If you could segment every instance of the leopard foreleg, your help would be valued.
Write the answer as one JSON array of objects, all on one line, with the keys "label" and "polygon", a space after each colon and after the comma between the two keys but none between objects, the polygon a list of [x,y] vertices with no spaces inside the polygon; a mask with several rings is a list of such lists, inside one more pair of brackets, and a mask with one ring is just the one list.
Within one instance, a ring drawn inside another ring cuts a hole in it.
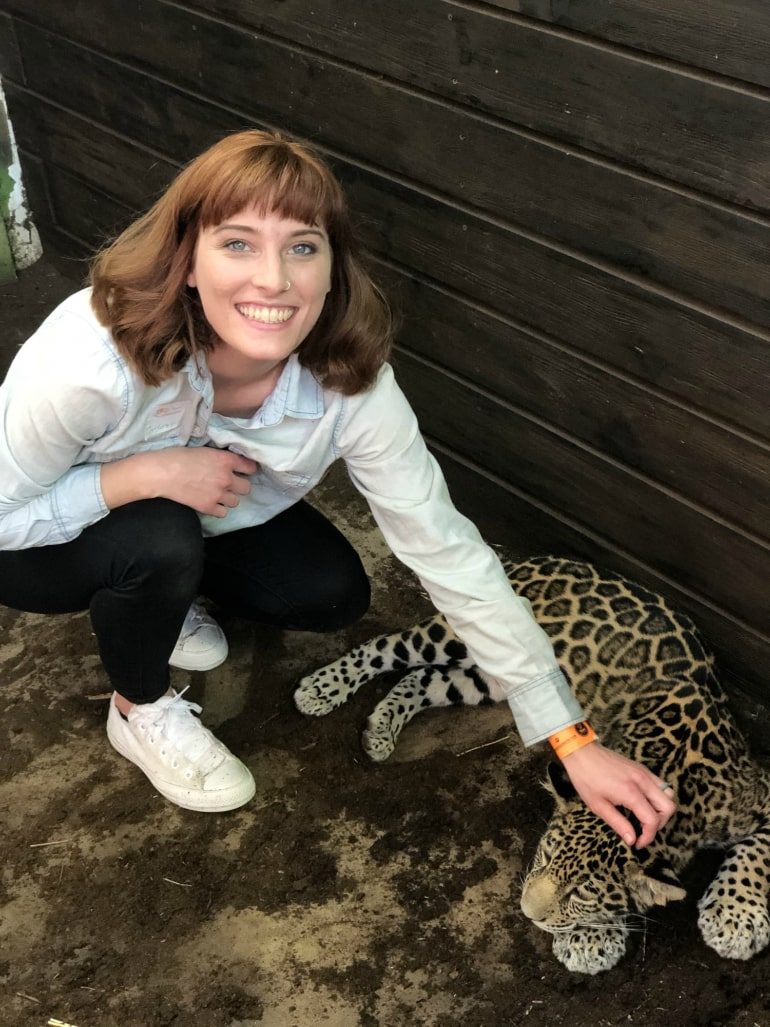
[{"label": "leopard foreleg", "polygon": [[736,844],[725,859],[716,877],[698,903],[699,913],[698,924],[704,941],[723,958],[747,960],[767,946],[770,939],[770,919],[767,908],[770,866],[770,829],[761,829],[751,836]]},{"label": "leopard foreleg", "polygon": [[553,942],[553,951],[556,958],[570,971],[593,975],[610,969],[618,963],[625,953],[629,931],[623,924],[602,927],[581,927],[555,934]]},{"label": "leopard foreleg", "polygon": [[418,713],[427,708],[454,705],[476,705],[497,702],[502,696],[499,689],[493,687],[473,668],[449,666],[435,666],[418,669],[412,672],[395,685],[377,706],[369,718],[362,739],[363,749],[372,760],[382,762],[392,754],[398,737],[405,725]]}]

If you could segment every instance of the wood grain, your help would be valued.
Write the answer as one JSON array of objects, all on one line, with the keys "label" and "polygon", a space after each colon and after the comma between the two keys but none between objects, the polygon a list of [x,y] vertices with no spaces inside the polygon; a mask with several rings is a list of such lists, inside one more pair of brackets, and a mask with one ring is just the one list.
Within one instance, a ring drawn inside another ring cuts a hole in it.
[{"label": "wood grain", "polygon": [[[687,196],[550,144],[530,139],[509,128],[368,78],[359,81],[352,72],[324,69],[325,89],[310,88],[316,72],[313,60],[290,64],[289,71],[304,101],[282,110],[281,91],[253,89],[239,100],[251,116],[220,110],[200,117],[195,97],[39,30],[21,26],[23,42],[35,58],[30,62],[30,88],[56,101],[61,78],[72,82],[67,105],[140,141],[147,132],[165,141],[163,148],[186,158],[201,142],[252,123],[279,124],[302,136],[322,139],[325,147],[387,170],[461,205],[471,205],[528,232],[626,272],[641,282],[673,290],[770,329],[770,280],[764,270],[770,261],[770,225],[738,211],[725,209],[704,198]],[[272,45],[254,41],[254,58],[263,82],[278,82]],[[326,99],[329,93],[339,97],[332,107]],[[493,160],[479,160],[479,154],[494,154]],[[278,63],[284,62],[285,51],[278,51]],[[376,121],[378,132],[368,130]]]},{"label": "wood grain", "polygon": [[[770,210],[770,182],[765,170],[770,162],[770,101],[764,94],[728,86],[587,42],[583,37],[548,32],[536,22],[502,17],[442,0],[420,0],[405,19],[402,4],[359,5],[379,17],[366,66],[399,82],[561,141],[758,210]],[[157,0],[144,0],[135,7],[143,32],[130,32],[122,0],[100,0],[96,10],[90,0],[73,0],[65,5],[53,0],[1,0],[6,11],[164,76],[172,68],[175,83],[237,106],[254,98],[253,80],[264,75],[272,85],[261,95],[289,113],[320,94],[337,103],[346,99],[337,87],[339,67],[272,39],[258,40],[252,31]],[[324,106],[334,123],[333,103]]]}]

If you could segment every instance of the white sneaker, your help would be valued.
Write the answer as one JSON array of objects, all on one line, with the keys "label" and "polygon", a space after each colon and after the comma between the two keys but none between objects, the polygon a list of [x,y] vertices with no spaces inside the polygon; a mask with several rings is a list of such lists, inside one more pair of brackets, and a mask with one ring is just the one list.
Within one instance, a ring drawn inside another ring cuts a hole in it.
[{"label": "white sneaker", "polygon": [[215,668],[224,662],[228,654],[228,644],[223,631],[214,619],[197,603],[193,603],[188,611],[177,642],[168,663],[175,667],[191,671],[207,671]]},{"label": "white sneaker", "polygon": [[150,704],[135,705],[126,718],[121,715],[112,696],[107,723],[108,739],[114,748],[143,771],[160,794],[183,808],[205,812],[222,812],[240,807],[251,799],[255,792],[255,782],[248,768],[227,749],[193,714],[201,712],[201,706],[182,699],[182,693],[173,692]]}]

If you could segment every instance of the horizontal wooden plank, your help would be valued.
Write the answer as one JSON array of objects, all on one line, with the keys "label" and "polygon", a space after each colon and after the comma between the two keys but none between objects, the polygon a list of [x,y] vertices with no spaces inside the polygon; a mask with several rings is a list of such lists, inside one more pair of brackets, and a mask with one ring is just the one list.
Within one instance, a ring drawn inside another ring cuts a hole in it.
[{"label": "horizontal wooden plank", "polygon": [[89,245],[94,251],[108,242],[134,218],[134,211],[101,193],[94,192],[89,185],[62,168],[47,165],[48,186],[53,216],[56,226]]},{"label": "horizontal wooden plank", "polygon": [[[709,596],[702,597],[683,589],[679,576],[663,577],[645,561],[647,554],[617,547],[590,528],[577,524],[569,515],[545,506],[530,496],[485,473],[473,462],[460,459],[443,447],[433,444],[431,448],[441,464],[456,505],[477,524],[488,541],[521,555],[553,552],[578,556],[616,570],[661,592],[677,607],[691,615],[716,653],[721,675],[733,687],[737,686],[755,702],[770,704],[770,638],[764,633],[747,628],[714,604]],[[722,554],[712,550],[715,568],[720,566]]]},{"label": "horizontal wooden plank", "polygon": [[770,378],[770,348],[765,340],[663,298],[654,296],[634,285],[531,242],[493,224],[470,217],[388,181],[339,163],[336,168],[358,213],[365,241],[373,252],[400,263],[530,327],[535,328],[713,415],[768,439],[770,428],[766,412],[766,383]]},{"label": "horizontal wooden plank", "polygon": [[[420,182],[442,193],[626,271],[770,328],[770,280],[764,270],[770,262],[770,227],[752,218],[673,191],[530,139],[508,129],[368,79],[351,84],[349,72],[332,69],[326,92],[309,88],[313,63],[299,62],[293,81],[308,99],[284,111],[281,125],[303,136],[320,135],[326,145]],[[176,139],[176,152],[193,149],[197,102],[180,92],[50,35],[25,26],[21,36],[31,55],[30,88],[57,101],[60,81],[73,81],[67,104],[128,134],[144,138],[141,121]],[[281,118],[280,99],[250,100],[256,118],[273,123]],[[276,55],[257,40],[253,46],[257,65]],[[341,97],[330,114],[327,91]],[[227,125],[242,125],[245,119],[224,115]],[[212,128],[222,129],[222,116],[214,113]],[[478,153],[494,154],[494,159],[479,162]],[[275,70],[271,64],[264,72],[272,82]],[[376,121],[381,131],[372,134],[367,128]]]},{"label": "horizontal wooden plank", "polygon": [[504,481],[619,546],[632,549],[663,574],[728,609],[749,626],[762,631],[770,622],[770,595],[767,588],[770,549],[752,543],[730,527],[713,520],[643,480],[508,407],[402,352],[396,360],[397,375],[426,433],[466,459],[470,459]]},{"label": "horizontal wooden plank", "polygon": [[10,15],[0,13],[0,76],[5,80],[13,80],[23,83],[24,75],[20,52],[16,38],[13,20]]},{"label": "horizontal wooden plank", "polygon": [[154,201],[178,171],[178,166],[144,150],[110,131],[43,100],[9,82],[6,86],[6,96],[19,145],[36,154],[45,161],[69,170],[91,182],[137,212],[143,211]]},{"label": "horizontal wooden plank", "polygon": [[[770,210],[770,182],[765,172],[770,160],[770,99],[701,79],[543,30],[534,22],[524,23],[440,0],[423,0],[412,6],[408,20],[389,4],[358,5],[359,22],[368,29],[366,66],[395,79],[552,137],[755,209]],[[121,0],[74,0],[64,6],[52,0],[39,0],[31,9],[25,0],[2,0],[7,11],[166,77],[177,84],[237,106],[272,99],[287,113],[322,92],[330,112],[344,98],[336,88],[336,67],[316,61],[312,78],[296,75],[306,57],[284,46],[268,68],[256,54],[255,33],[155,0],[143,0],[128,13]],[[257,91],[253,85],[262,77],[271,88]],[[247,4],[243,16],[253,23],[253,4]],[[131,31],[139,17],[144,31]]]},{"label": "horizontal wooden plank", "polygon": [[667,0],[584,0],[555,3],[551,0],[485,0],[492,6],[547,22],[561,28],[577,30],[598,38],[679,61],[723,75],[766,86],[770,85],[770,66],[767,61],[770,50],[770,21],[765,0],[677,0],[676,4]]},{"label": "horizontal wooden plank", "polygon": [[528,333],[485,311],[467,306],[458,298],[415,279],[412,275],[381,267],[381,278],[391,294],[399,293],[404,314],[399,335],[401,345],[574,438],[749,531],[770,540],[767,512],[770,507],[770,447],[761,447],[627,379],[616,376],[543,337]]}]

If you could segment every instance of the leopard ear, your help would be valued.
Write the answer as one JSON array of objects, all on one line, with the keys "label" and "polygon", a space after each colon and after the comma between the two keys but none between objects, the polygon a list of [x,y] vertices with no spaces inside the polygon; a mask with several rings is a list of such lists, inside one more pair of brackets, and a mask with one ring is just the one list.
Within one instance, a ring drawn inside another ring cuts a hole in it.
[{"label": "leopard ear", "polygon": [[663,906],[673,901],[680,901],[686,897],[686,892],[668,864],[661,860],[652,860],[646,867],[633,858],[626,866],[626,881],[631,896],[637,908],[642,911],[657,905]]},{"label": "leopard ear", "polygon": [[548,779],[545,786],[553,795],[559,807],[564,808],[566,804],[578,798],[577,793],[561,763],[557,761],[550,761],[547,767]]}]

